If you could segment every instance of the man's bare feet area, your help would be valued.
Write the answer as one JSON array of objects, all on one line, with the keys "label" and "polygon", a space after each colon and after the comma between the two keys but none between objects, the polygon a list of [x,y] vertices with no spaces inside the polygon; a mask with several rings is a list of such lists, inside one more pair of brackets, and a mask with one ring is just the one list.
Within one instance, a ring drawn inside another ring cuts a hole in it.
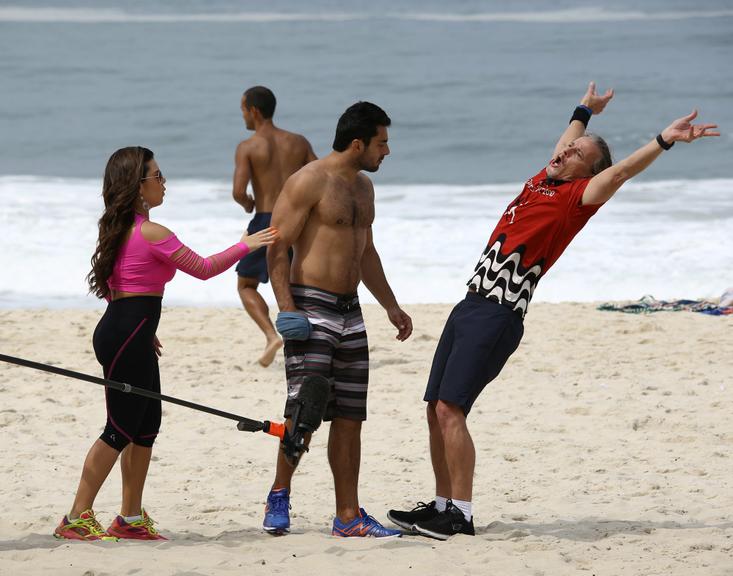
[{"label": "man's bare feet area", "polygon": [[279,337],[275,337],[267,342],[265,349],[262,355],[258,360],[259,364],[264,367],[268,367],[273,361],[278,350],[283,347],[283,341]]}]

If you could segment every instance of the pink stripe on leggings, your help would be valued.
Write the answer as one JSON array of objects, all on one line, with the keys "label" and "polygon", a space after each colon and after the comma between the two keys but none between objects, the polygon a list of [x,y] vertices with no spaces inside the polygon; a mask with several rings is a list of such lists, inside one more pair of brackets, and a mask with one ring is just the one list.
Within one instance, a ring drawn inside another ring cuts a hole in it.
[{"label": "pink stripe on leggings", "polygon": [[[117,361],[122,353],[147,320],[147,318],[144,318],[126,340],[116,354],[105,377],[110,379]],[[132,442],[132,437],[128,434],[119,426],[117,424],[112,417],[109,408],[108,401],[107,388],[105,388],[106,403],[107,411],[107,417],[114,427],[128,439],[128,441]]]}]

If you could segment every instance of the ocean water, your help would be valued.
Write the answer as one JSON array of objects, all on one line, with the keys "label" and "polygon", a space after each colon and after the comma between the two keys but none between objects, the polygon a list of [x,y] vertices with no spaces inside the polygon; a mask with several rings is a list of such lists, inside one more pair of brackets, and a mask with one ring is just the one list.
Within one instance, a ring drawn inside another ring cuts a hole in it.
[{"label": "ocean water", "polygon": [[[588,224],[536,289],[534,301],[585,301],[631,299],[650,293],[658,298],[693,297],[717,297],[733,280],[723,272],[731,270],[730,246],[733,215],[730,179],[651,181],[627,184]],[[499,214],[521,188],[521,183],[487,185],[376,185],[377,215],[374,227],[375,244],[395,293],[402,302],[451,302],[459,299]],[[85,278],[95,240],[99,205],[99,181],[92,179],[51,179],[44,177],[0,177],[0,200],[3,204],[3,252],[3,281],[0,287],[0,307],[53,306],[95,306],[96,300],[86,294]],[[174,230],[182,241],[206,256],[238,240],[245,223],[241,210],[230,198],[229,182],[170,178],[165,203],[155,211],[156,220]],[[166,290],[167,305],[238,305],[235,271],[230,271],[203,283],[180,272]],[[367,291],[361,290],[364,301],[374,302]],[[274,301],[268,285],[264,290],[267,300]]]},{"label": "ocean water", "polygon": [[[675,147],[624,188],[591,221],[536,290],[534,301],[635,299],[649,293],[659,298],[716,297],[733,282],[733,169],[733,74],[733,2],[720,0],[619,1],[614,3],[461,1],[296,2],[178,1],[0,1],[0,307],[96,306],[84,287],[101,207],[101,175],[110,153],[124,145],[150,146],[168,178],[166,204],[152,214],[203,255],[235,242],[249,217],[230,199],[233,149],[247,135],[238,109],[241,92],[250,85],[266,84],[278,95],[277,124],[308,136],[318,155],[327,155],[338,115],[350,104],[363,98],[382,105],[394,120],[390,132],[391,155],[373,177],[377,194],[375,240],[393,288],[402,302],[450,302],[458,299],[503,207],[521,190],[521,183],[543,166],[589,80],[617,91],[607,111],[592,120],[591,129],[607,138],[617,159],[625,157],[676,118],[698,107],[701,120],[719,123],[722,137]],[[178,275],[166,292],[166,304],[238,305],[233,271],[204,283]]]}]

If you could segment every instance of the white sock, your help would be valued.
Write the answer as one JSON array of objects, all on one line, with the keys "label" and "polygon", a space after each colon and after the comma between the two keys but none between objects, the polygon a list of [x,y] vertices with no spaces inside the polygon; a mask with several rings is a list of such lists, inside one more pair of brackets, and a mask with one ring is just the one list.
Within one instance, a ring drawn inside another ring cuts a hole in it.
[{"label": "white sock", "polygon": [[436,495],[435,500],[436,505],[436,509],[438,512],[442,512],[446,510],[447,504],[447,498],[440,496]]},{"label": "white sock", "polygon": [[128,516],[122,516],[125,522],[130,523],[142,520],[142,515],[140,514],[141,515],[132,516],[126,517]]},{"label": "white sock", "polygon": [[461,510],[466,520],[467,521],[471,521],[472,517],[472,503],[468,501],[465,501],[453,499],[452,502],[454,506]]}]

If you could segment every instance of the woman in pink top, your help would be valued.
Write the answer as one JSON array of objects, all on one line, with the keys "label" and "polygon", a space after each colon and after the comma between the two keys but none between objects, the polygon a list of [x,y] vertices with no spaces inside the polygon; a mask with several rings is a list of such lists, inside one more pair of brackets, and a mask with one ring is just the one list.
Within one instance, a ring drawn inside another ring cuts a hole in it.
[{"label": "woman in pink top", "polygon": [[[161,347],[156,335],[165,285],[179,269],[205,281],[231,267],[250,251],[274,243],[278,232],[271,227],[249,236],[245,233],[239,241],[222,252],[203,258],[184,245],[170,230],[149,220],[149,210],[162,204],[165,191],[165,180],[151,151],[140,146],[119,149],[109,158],[104,175],[103,194],[105,209],[99,221],[99,236],[88,279],[91,292],[110,303],[94,331],[93,343],[96,356],[103,368],[105,377],[160,393],[158,362]],[[155,530],[152,520],[142,508],[142,495],[154,442],[160,426],[161,405],[159,401],[105,388],[107,411],[106,427],[87,454],[75,499],[70,513],[64,517],[54,533],[59,538],[90,540],[125,538],[152,540],[165,539]],[[122,491],[121,511],[106,531],[96,519],[92,507],[97,494],[121,453]]]}]

